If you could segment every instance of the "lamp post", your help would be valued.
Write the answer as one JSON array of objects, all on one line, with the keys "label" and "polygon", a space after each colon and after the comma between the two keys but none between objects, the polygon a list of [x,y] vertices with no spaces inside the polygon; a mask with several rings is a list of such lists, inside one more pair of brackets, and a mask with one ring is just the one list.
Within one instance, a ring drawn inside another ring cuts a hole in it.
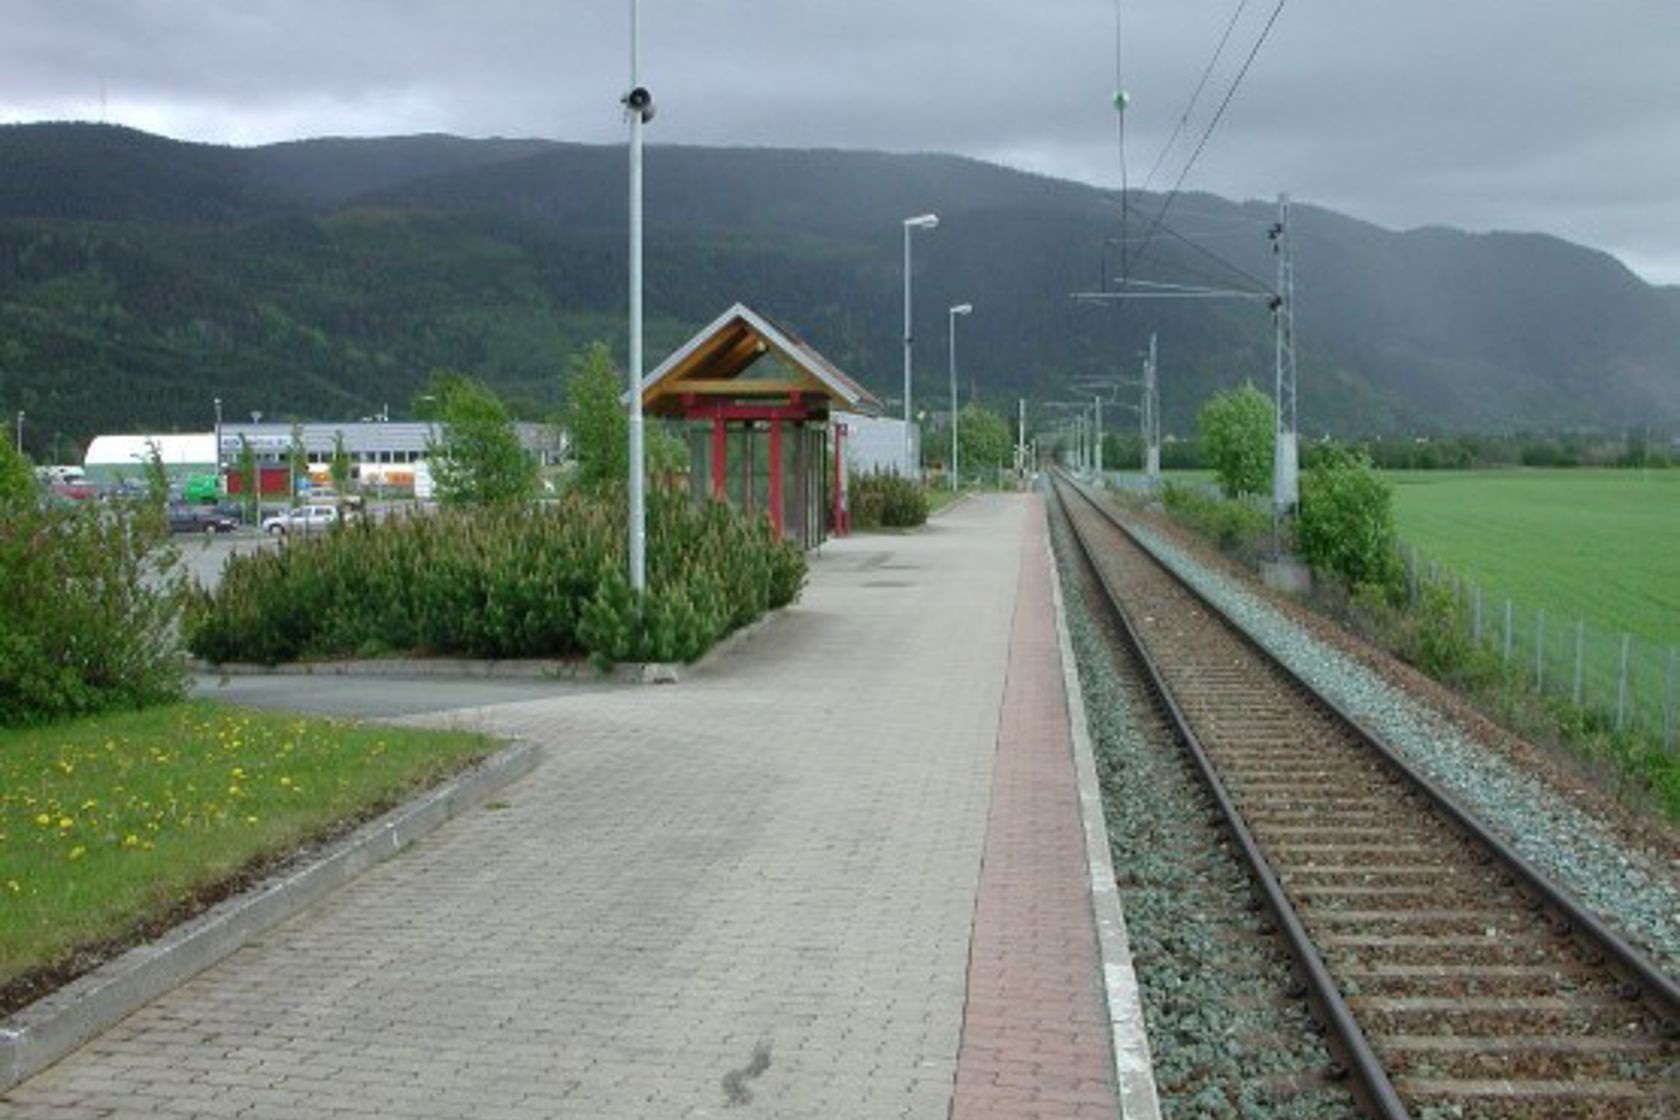
[{"label": "lamp post", "polygon": [[911,432],[912,410],[912,295],[911,236],[913,229],[936,229],[939,220],[936,214],[930,213],[904,219],[904,406],[907,471],[916,477],[920,477],[919,464],[912,462],[914,443]]},{"label": "lamp post", "polygon": [[629,416],[628,420],[629,456],[629,581],[638,598],[645,590],[645,532],[642,389],[642,295],[643,238],[642,205],[642,127],[654,118],[655,109],[650,91],[638,84],[638,0],[630,0],[630,90],[621,98],[629,118]]},{"label": "lamp post", "polygon": [[957,317],[972,314],[972,304],[964,303],[948,308],[951,412],[951,491],[959,490],[958,431],[958,387],[955,324]]},{"label": "lamp post", "polygon": [[25,410],[19,409],[16,415],[16,451],[20,457],[23,453],[23,428],[26,414]]},{"label": "lamp post", "polygon": [[222,418],[222,402],[220,397],[214,397],[213,402],[215,418],[215,469],[219,491],[224,485],[222,477],[223,469]]}]

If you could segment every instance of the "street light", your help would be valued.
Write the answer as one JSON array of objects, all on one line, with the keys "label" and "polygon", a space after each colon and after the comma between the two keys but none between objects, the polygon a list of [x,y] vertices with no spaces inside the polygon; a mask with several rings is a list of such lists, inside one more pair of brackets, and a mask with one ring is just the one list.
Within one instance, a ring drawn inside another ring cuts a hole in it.
[{"label": "street light", "polygon": [[972,304],[964,303],[950,307],[948,313],[951,410],[951,488],[954,492],[959,488],[958,473],[958,385],[955,334],[955,322],[957,317],[972,314]]},{"label": "street light", "polygon": [[907,470],[919,478],[919,465],[911,462],[914,444],[911,433],[912,407],[912,299],[911,234],[914,229],[936,229],[939,220],[936,214],[930,213],[904,219],[904,405]]},{"label": "street light", "polygon": [[21,409],[17,411],[16,420],[16,451],[20,457],[23,453],[23,429],[25,418],[25,411]]},{"label": "street light", "polygon": [[639,597],[645,589],[645,539],[642,380],[642,330],[643,326],[642,257],[642,188],[643,126],[654,118],[655,109],[650,91],[638,84],[638,0],[630,0],[630,90],[621,98],[629,118],[629,374],[629,577],[632,590]]},{"label": "street light", "polygon": [[215,417],[215,468],[218,480],[218,490],[224,485],[222,478],[223,464],[222,421],[222,401],[220,397],[214,397],[213,402]]}]

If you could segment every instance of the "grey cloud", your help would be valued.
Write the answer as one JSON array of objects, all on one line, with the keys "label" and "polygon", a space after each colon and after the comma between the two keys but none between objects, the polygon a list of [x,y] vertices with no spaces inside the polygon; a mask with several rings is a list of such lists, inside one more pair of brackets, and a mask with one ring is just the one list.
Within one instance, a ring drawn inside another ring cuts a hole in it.
[{"label": "grey cloud", "polygon": [[[1610,0],[1591,6],[1532,0],[1417,0],[1401,5],[1361,0],[1291,0],[1186,186],[1242,198],[1290,194],[1384,224],[1540,229],[1611,249],[1656,279],[1680,280],[1680,227],[1672,213],[1680,182],[1680,72],[1671,55],[1680,38],[1680,7],[1667,0]],[[97,116],[103,82],[111,119],[189,138],[248,143],[307,135],[442,131],[618,142],[623,132],[616,100],[627,78],[627,0],[13,0],[0,53],[0,120]],[[644,76],[662,101],[654,141],[957,151],[1114,187],[1120,181],[1113,109],[1114,0],[642,0]],[[1169,134],[1235,0],[1124,0],[1129,171],[1138,187]],[[1272,4],[1251,1],[1225,60],[1153,187],[1170,186]]]}]

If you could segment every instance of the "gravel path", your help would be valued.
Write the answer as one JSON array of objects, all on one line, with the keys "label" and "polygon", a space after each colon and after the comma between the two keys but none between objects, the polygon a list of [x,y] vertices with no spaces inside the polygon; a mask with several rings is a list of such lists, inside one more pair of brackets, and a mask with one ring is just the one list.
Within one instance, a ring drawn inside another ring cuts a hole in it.
[{"label": "gravel path", "polygon": [[1094,618],[1075,550],[1059,517],[1052,521],[1066,597],[1068,617],[1105,803],[1109,836],[1143,999],[1163,1112],[1166,1117],[1241,1117],[1259,1120],[1341,1120],[1358,1115],[1345,1088],[1320,1078],[1331,1058],[1303,1000],[1286,995],[1294,982],[1290,963],[1276,935],[1262,931],[1262,915],[1249,907],[1254,892],[1246,870],[1229,852],[1217,815],[1182,747],[1158,715],[1133,666],[1118,667],[1105,626]]},{"label": "gravel path", "polygon": [[1544,782],[1518,768],[1493,749],[1475,741],[1431,708],[1320,640],[1269,605],[1147,527],[1130,522],[1131,529],[1157,555],[1295,671],[1396,748],[1429,777],[1448,790],[1523,855],[1651,953],[1671,973],[1680,972],[1680,893],[1673,864],[1621,843],[1602,822],[1557,799]]}]

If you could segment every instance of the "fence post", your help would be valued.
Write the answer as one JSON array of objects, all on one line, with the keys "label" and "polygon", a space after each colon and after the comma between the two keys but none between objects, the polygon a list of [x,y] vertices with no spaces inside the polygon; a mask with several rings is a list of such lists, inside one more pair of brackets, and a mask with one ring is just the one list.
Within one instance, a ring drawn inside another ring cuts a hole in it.
[{"label": "fence post", "polygon": [[1536,691],[1544,694],[1545,638],[1545,611],[1542,607],[1537,609],[1536,628]]},{"label": "fence post", "polygon": [[1572,702],[1577,707],[1582,706],[1582,700],[1584,637],[1584,618],[1578,617],[1576,632],[1574,673],[1572,695]]},{"label": "fence post", "polygon": [[1616,710],[1616,727],[1618,731],[1623,729],[1625,721],[1629,655],[1631,635],[1625,632],[1622,636]]},{"label": "fence post", "polygon": [[1509,665],[1512,653],[1513,608],[1511,598],[1505,599],[1504,624],[1503,663]]}]

